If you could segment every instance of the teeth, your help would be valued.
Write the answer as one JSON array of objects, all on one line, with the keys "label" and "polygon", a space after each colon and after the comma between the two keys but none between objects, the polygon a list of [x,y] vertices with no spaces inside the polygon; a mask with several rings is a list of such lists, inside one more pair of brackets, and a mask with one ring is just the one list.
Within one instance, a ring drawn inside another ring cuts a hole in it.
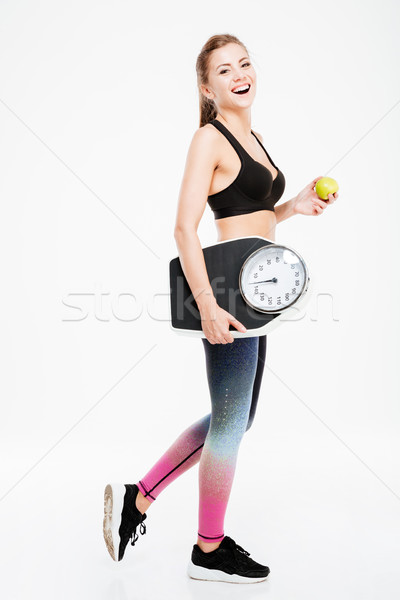
[{"label": "teeth", "polygon": [[250,86],[247,84],[245,85],[235,89],[234,92],[234,93],[240,91],[247,89],[249,89]]}]

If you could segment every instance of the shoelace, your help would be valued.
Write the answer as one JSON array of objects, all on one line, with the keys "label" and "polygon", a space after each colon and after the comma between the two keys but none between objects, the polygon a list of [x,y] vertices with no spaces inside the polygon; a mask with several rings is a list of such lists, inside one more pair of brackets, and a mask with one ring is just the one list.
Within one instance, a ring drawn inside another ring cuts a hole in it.
[{"label": "shoelace", "polygon": [[250,553],[234,542],[232,540],[231,545],[231,547],[234,552],[233,553],[236,562],[239,567],[241,563],[242,564],[245,565],[246,563],[244,556],[250,556]]},{"label": "shoelace", "polygon": [[[133,531],[131,535],[131,545],[134,546],[136,541],[138,540],[139,536],[136,532],[137,526],[136,526]],[[146,525],[142,522],[141,521],[140,526],[139,530],[142,535],[146,533]]]},{"label": "shoelace", "polygon": [[235,548],[244,554],[248,556],[250,555],[250,553],[242,548],[242,547],[235,543]]}]

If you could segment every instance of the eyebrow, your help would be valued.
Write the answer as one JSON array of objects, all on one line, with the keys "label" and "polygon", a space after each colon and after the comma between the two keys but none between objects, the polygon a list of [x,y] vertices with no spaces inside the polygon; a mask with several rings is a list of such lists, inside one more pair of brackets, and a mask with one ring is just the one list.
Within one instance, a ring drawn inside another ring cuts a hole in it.
[{"label": "eyebrow", "polygon": [[[223,63],[225,64],[221,64],[216,67],[216,71],[219,67],[224,66],[231,66],[230,63]],[[246,56],[242,58],[238,61],[241,62],[243,60],[249,58]]]}]

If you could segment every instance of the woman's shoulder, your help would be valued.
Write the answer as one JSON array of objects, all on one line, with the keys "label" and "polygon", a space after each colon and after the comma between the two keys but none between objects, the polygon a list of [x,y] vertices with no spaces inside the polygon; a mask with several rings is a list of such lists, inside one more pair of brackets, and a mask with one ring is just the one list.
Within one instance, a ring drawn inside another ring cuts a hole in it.
[{"label": "woman's shoulder", "polygon": [[199,146],[209,146],[210,144],[214,144],[219,141],[220,137],[217,129],[211,123],[207,123],[194,131],[192,138],[192,144]]},{"label": "woman's shoulder", "polygon": [[215,169],[220,160],[221,152],[220,140],[218,136],[218,132],[214,126],[208,123],[203,126],[195,130],[190,141],[187,154],[187,163],[196,169],[201,165],[206,165],[206,168],[210,168]]},{"label": "woman's shoulder", "polygon": [[210,122],[209,122],[204,125],[198,128],[196,131],[201,133],[199,134],[203,136],[203,137],[207,136],[210,137],[214,137],[218,138],[218,131],[216,127]]}]

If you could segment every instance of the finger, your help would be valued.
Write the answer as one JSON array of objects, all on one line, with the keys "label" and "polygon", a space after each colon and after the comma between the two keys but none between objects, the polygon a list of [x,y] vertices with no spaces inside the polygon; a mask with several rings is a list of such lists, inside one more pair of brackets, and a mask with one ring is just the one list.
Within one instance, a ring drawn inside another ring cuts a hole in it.
[{"label": "finger", "polygon": [[313,199],[313,205],[318,207],[323,210],[326,206],[328,202],[328,200],[326,200],[326,201],[319,198],[315,199]]},{"label": "finger", "polygon": [[315,216],[322,213],[323,211],[324,210],[320,207],[314,204],[313,203],[313,207],[316,213],[316,215]]},{"label": "finger", "polygon": [[243,331],[247,331],[246,327],[240,322],[231,315],[228,319],[228,321],[232,324],[239,330]]}]

